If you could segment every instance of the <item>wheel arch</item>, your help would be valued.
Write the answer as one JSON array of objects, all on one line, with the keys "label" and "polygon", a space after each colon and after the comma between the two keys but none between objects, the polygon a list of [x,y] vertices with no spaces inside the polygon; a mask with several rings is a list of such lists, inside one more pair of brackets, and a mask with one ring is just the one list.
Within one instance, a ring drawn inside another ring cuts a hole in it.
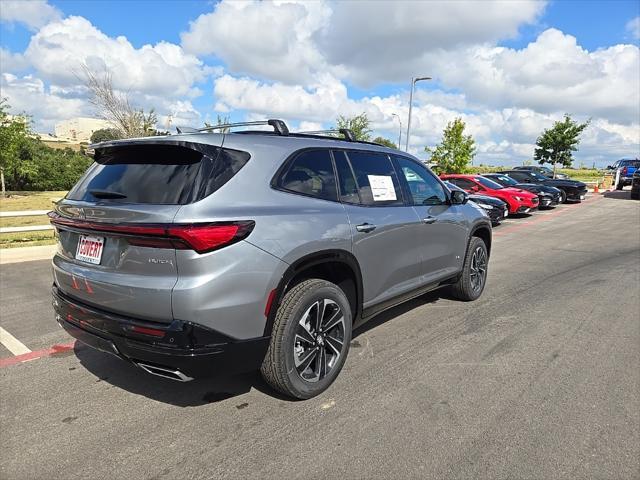
[{"label": "wheel arch", "polygon": [[278,306],[286,292],[294,285],[305,279],[312,278],[322,278],[338,285],[345,293],[349,300],[352,310],[353,323],[362,314],[363,293],[362,276],[358,261],[352,253],[345,250],[336,249],[319,251],[305,256],[297,260],[288,267],[279,282],[269,309],[264,332],[264,336],[271,335]]},{"label": "wheel arch", "polygon": [[471,230],[467,245],[471,240],[472,237],[476,237],[481,238],[484,242],[487,248],[487,253],[490,257],[491,250],[492,238],[492,229],[488,224],[482,223],[474,226]]}]

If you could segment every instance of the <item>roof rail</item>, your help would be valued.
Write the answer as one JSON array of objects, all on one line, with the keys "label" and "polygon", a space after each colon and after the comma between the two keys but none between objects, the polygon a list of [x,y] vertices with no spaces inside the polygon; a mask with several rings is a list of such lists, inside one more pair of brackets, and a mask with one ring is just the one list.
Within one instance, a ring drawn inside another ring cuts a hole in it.
[{"label": "roof rail", "polygon": [[194,128],[190,127],[176,127],[177,132],[178,134],[187,133],[198,133],[198,130]]},{"label": "roof rail", "polygon": [[351,129],[342,128],[340,129],[333,129],[312,131],[294,132],[298,134],[317,135],[336,133],[339,133],[343,135],[345,140],[352,142],[356,142],[357,140]]},{"label": "roof rail", "polygon": [[185,133],[206,132],[219,129],[226,130],[237,127],[246,126],[269,125],[273,127],[275,133],[282,136],[286,136],[289,134],[289,130],[284,121],[277,119],[268,119],[270,120],[259,121],[243,122],[223,124],[210,126],[198,129],[190,129],[186,131],[182,129]]}]

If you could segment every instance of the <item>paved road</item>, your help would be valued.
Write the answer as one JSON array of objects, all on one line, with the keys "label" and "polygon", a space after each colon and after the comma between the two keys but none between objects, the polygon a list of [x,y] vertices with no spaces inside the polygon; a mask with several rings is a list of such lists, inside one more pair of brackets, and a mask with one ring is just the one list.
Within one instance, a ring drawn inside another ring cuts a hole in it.
[{"label": "paved road", "polygon": [[[582,205],[568,205],[496,228],[489,283],[481,300],[465,304],[433,293],[381,315],[355,337],[348,361],[336,384],[321,397],[304,402],[291,402],[273,395],[255,374],[229,380],[180,384],[148,376],[113,358],[79,347],[67,353],[0,369],[0,479],[45,479],[374,478],[569,478],[639,478],[640,470],[640,202],[627,201],[628,192],[593,197]],[[48,341],[69,341],[52,326],[46,263],[34,262],[3,269],[2,294],[14,299],[8,313],[2,312],[3,323],[29,346],[42,344],[37,327]]]}]

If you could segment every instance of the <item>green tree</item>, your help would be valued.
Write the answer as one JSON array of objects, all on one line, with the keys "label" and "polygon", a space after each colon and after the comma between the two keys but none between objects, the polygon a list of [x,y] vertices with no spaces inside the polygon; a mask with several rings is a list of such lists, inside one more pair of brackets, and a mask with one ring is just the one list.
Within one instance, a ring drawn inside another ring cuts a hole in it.
[{"label": "green tree", "polygon": [[565,167],[570,167],[572,163],[573,159],[572,153],[576,151],[580,140],[580,136],[590,123],[590,119],[583,123],[578,123],[572,119],[569,114],[565,114],[563,121],[556,121],[552,127],[544,130],[542,134],[537,138],[534,154],[534,159],[541,164],[548,163],[553,164],[554,172],[555,177],[556,165],[558,163]]},{"label": "green tree", "polygon": [[13,173],[20,165],[20,157],[21,153],[29,139],[31,133],[30,126],[30,119],[24,115],[16,116],[11,116],[7,113],[10,107],[5,97],[0,100],[0,179],[2,196],[4,197],[6,192],[5,178],[5,174]]},{"label": "green tree", "polygon": [[353,117],[347,117],[340,115],[336,120],[336,130],[343,129],[348,129],[352,131],[356,139],[362,141],[370,141],[371,135],[370,122],[365,112]]},{"label": "green tree", "polygon": [[103,129],[100,129],[93,132],[90,138],[91,143],[100,143],[105,141],[116,140],[121,138],[119,134],[118,130],[111,128],[107,128]]},{"label": "green tree", "polygon": [[92,160],[88,157],[70,149],[54,149],[45,145],[40,139],[33,136],[30,127],[30,118],[25,115],[11,117],[8,113],[8,106],[5,100],[0,100],[0,172],[2,179],[2,190],[4,195],[5,188],[9,190],[65,190],[71,188],[90,164]]},{"label": "green tree", "polygon": [[475,142],[471,135],[464,135],[465,124],[461,118],[456,118],[453,122],[449,122],[443,132],[442,142],[434,148],[425,147],[425,152],[431,155],[430,162],[436,164],[439,172],[444,173],[464,173],[468,171],[471,164],[476,153]]},{"label": "green tree", "polygon": [[397,149],[398,147],[395,143],[383,137],[379,136],[372,140],[374,144],[375,143],[379,144],[392,148]]}]

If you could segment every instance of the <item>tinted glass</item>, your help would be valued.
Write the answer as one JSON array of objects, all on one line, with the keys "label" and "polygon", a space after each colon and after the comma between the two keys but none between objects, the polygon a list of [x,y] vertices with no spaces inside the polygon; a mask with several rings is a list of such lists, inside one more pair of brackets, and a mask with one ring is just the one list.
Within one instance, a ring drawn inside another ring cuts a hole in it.
[{"label": "tinted glass", "polygon": [[529,177],[528,173],[515,172],[511,172],[510,171],[509,176],[520,182],[523,182],[530,181],[530,177]]},{"label": "tinted glass", "polygon": [[544,181],[548,180],[548,177],[545,176],[536,172],[530,171],[532,172],[528,172],[530,176],[539,181]]},{"label": "tinted glass", "polygon": [[442,185],[437,180],[425,167],[403,157],[394,156],[406,180],[412,199],[414,205],[439,205],[447,203],[447,196]]},{"label": "tinted glass", "polygon": [[338,178],[340,200],[349,203],[360,203],[360,199],[358,193],[358,189],[356,181],[346,156],[345,152],[339,151],[334,151],[334,157]]},{"label": "tinted glass", "polygon": [[497,175],[499,176],[495,176],[489,177],[493,180],[505,186],[517,185],[518,183],[517,181],[505,175]]},{"label": "tinted glass", "polygon": [[453,179],[448,179],[448,180],[464,190],[471,190],[472,187],[476,186],[474,183],[466,179],[458,178],[451,178]]},{"label": "tinted glass", "polygon": [[287,190],[322,199],[337,201],[336,183],[331,159],[329,150],[312,150],[300,153],[291,163],[279,182],[279,186]]},{"label": "tinted glass", "polygon": [[230,151],[202,144],[183,144],[179,145],[164,143],[130,145],[97,150],[95,158],[95,162],[76,185],[68,194],[67,198],[74,200],[109,202],[155,204],[171,204],[180,205],[190,203],[206,197],[222,186],[242,168],[250,158],[247,152]]},{"label": "tinted glass", "polygon": [[486,187],[492,189],[500,189],[504,188],[502,185],[488,178],[479,176],[480,177],[475,177],[476,182],[477,182]]},{"label": "tinted glass", "polygon": [[398,179],[390,159],[386,155],[369,152],[348,151],[348,156],[355,174],[358,187],[359,194],[362,204],[369,205],[402,205],[403,201]]},{"label": "tinted glass", "polygon": [[640,161],[636,160],[627,160],[623,161],[620,161],[619,167],[632,166],[637,168],[640,167]]}]

